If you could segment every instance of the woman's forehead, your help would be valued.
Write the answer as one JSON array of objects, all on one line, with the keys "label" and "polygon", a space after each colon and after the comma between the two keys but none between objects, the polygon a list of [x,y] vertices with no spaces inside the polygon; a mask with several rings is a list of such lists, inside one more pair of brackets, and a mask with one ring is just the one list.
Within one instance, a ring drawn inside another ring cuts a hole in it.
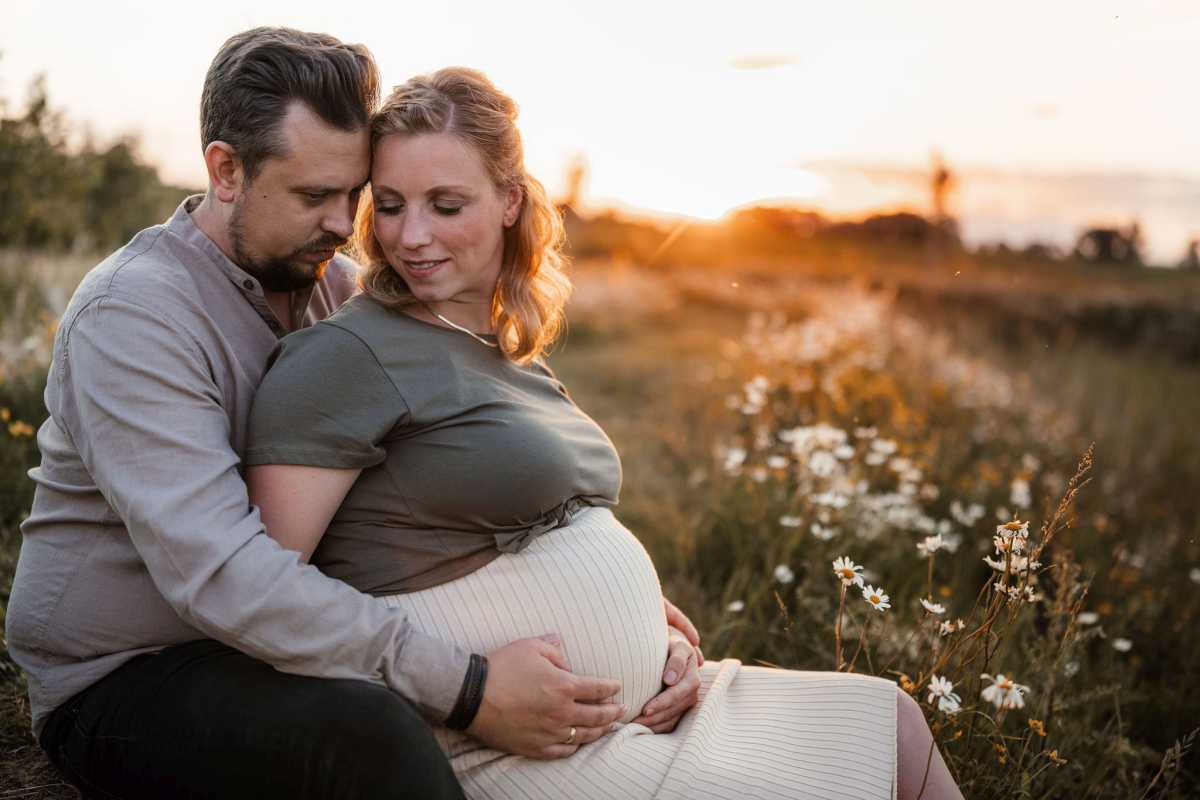
[{"label": "woman's forehead", "polygon": [[490,183],[483,161],[476,149],[456,135],[444,133],[396,134],[383,137],[375,147],[372,166],[372,182],[380,187],[400,191],[422,191],[433,186],[457,186],[473,188]]}]

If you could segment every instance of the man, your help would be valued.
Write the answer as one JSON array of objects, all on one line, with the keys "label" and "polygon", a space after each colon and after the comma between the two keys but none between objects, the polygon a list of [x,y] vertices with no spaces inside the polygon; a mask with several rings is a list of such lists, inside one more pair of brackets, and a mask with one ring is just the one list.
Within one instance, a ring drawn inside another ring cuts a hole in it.
[{"label": "man", "polygon": [[[579,677],[568,672],[552,637],[515,642],[483,658],[414,631],[402,615],[305,565],[265,534],[238,470],[251,398],[278,337],[325,317],[353,291],[353,264],[334,251],[347,241],[369,166],[368,119],[378,97],[378,71],[365,47],[288,29],[256,29],[234,36],[221,48],[206,76],[200,116],[209,191],[185,201],[166,224],[147,229],[89,273],[72,298],[57,333],[46,395],[50,416],[38,434],[42,463],[30,473],[37,485],[8,610],[9,651],[28,674],[35,732],[51,759],[86,793],[104,797],[461,797],[461,792],[423,717],[462,728],[498,749],[538,757],[563,756],[602,734],[620,714],[614,681]],[[698,681],[691,647],[675,640],[667,670],[683,677],[651,703],[661,707],[642,721],[665,731],[695,699]],[[554,736],[566,726],[580,730],[569,744]],[[691,625],[668,605],[680,628]]]}]

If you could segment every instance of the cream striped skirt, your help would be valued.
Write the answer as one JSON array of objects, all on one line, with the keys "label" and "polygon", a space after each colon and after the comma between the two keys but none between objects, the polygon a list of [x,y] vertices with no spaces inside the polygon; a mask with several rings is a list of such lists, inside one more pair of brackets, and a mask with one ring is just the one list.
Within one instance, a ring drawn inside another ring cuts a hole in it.
[{"label": "cream striped skirt", "polygon": [[[576,798],[614,799],[795,798],[894,798],[896,707],[896,685],[883,679],[846,673],[793,671],[743,666],[735,659],[704,664],[700,701],[670,734],[654,734],[642,725],[628,723],[565,759],[541,762],[485,748],[467,736],[442,728],[434,732],[469,797],[510,800]],[[558,632],[573,673],[618,678],[631,720],[659,690],[665,662],[667,634],[658,577],[644,548],[608,509],[585,508],[564,527],[539,537],[520,553],[503,555],[470,575],[430,589],[383,598],[390,607],[405,609],[415,626],[479,653],[521,638]]]}]

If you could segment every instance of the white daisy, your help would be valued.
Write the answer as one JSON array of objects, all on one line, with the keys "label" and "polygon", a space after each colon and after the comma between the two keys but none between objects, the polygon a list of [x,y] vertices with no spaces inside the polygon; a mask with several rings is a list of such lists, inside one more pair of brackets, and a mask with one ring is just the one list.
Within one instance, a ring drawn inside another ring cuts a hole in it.
[{"label": "white daisy", "polygon": [[866,439],[874,438],[877,434],[877,429],[874,427],[856,427],[853,434],[858,438],[868,438]]},{"label": "white daisy", "polygon": [[822,525],[814,521],[810,528],[811,534],[816,538],[822,541],[828,541],[833,538],[836,532],[834,528]]},{"label": "white daisy", "polygon": [[876,452],[871,452],[865,456],[864,461],[867,465],[876,466],[883,464],[887,458],[884,454]]},{"label": "white daisy", "polygon": [[829,477],[837,468],[837,460],[833,454],[825,450],[818,450],[813,452],[809,459],[808,467],[811,472],[819,477]]},{"label": "white daisy", "polygon": [[842,460],[848,460],[854,457],[855,451],[853,447],[846,444],[838,446],[833,452],[835,457]]},{"label": "white daisy", "polygon": [[1189,572],[1189,578],[1193,583],[1200,584],[1200,567],[1192,568]]},{"label": "white daisy", "polygon": [[790,463],[786,457],[779,455],[769,455],[766,460],[767,466],[771,469],[785,469]]},{"label": "white daisy", "polygon": [[726,610],[733,613],[738,613],[744,610],[746,604],[741,600],[734,600],[727,605]]},{"label": "white daisy", "polygon": [[1031,498],[1030,485],[1028,481],[1020,478],[1016,478],[1011,482],[1010,491],[1010,502],[1019,509],[1028,509],[1031,505]]},{"label": "white daisy", "polygon": [[945,613],[945,609],[943,605],[929,601],[923,598],[920,601],[923,608],[929,613],[937,615],[941,615]]},{"label": "white daisy", "polygon": [[795,578],[795,574],[791,568],[785,564],[779,564],[774,570],[773,574],[776,581],[782,584],[789,584],[793,582]]},{"label": "white daisy", "polygon": [[1078,613],[1077,620],[1082,625],[1092,625],[1099,621],[1100,617],[1099,613],[1088,611]]},{"label": "white daisy", "polygon": [[802,517],[791,515],[784,515],[779,518],[779,524],[784,527],[792,528],[799,527],[802,523]]},{"label": "white daisy", "polygon": [[932,704],[936,698],[938,702],[938,710],[948,714],[957,713],[960,709],[961,698],[953,691],[953,684],[947,679],[933,674],[928,685],[928,693],[927,702]]},{"label": "white daisy", "polygon": [[886,439],[874,439],[871,444],[872,450],[885,456],[890,455],[896,452],[898,448],[897,444],[894,440]]},{"label": "white daisy", "polygon": [[940,635],[945,636],[962,629],[966,623],[960,618],[955,621],[943,621],[940,625]]},{"label": "white daisy", "polygon": [[845,586],[856,585],[862,588],[863,582],[863,578],[861,574],[863,567],[855,564],[848,558],[843,556],[832,562],[834,574]]},{"label": "white daisy", "polygon": [[868,585],[864,588],[862,593],[864,598],[872,607],[881,612],[890,608],[889,597],[881,588],[877,589],[873,586]]},{"label": "white daisy", "polygon": [[982,698],[999,708],[1022,708],[1024,704],[1023,694],[1030,691],[1030,686],[1019,684],[1002,674],[998,674],[994,677],[986,673],[982,673],[981,678],[991,681],[992,685],[985,687],[981,693]]},{"label": "white daisy", "polygon": [[1132,649],[1133,645],[1132,641],[1126,638],[1117,638],[1112,641],[1112,645],[1114,649],[1120,652],[1128,652]]},{"label": "white daisy", "polygon": [[931,557],[937,550],[945,548],[945,541],[941,534],[937,534],[923,538],[925,539],[916,545],[918,552],[925,557]]}]

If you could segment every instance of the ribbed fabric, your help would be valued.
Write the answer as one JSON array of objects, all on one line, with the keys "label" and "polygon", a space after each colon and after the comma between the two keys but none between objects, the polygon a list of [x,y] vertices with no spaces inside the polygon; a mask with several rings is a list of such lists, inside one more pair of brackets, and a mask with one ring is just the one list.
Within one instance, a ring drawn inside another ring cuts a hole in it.
[{"label": "ribbed fabric", "polygon": [[[642,725],[627,724],[564,760],[538,761],[486,749],[465,735],[441,728],[434,731],[469,797],[493,800],[556,800],[563,798],[605,800],[683,800],[771,798],[885,799],[895,797],[896,686],[888,680],[854,674],[794,671],[743,666],[735,659],[704,665],[700,701],[670,734],[654,734]],[[539,537],[520,553],[504,554],[476,572],[434,588],[383,598],[390,607],[405,609],[415,627],[476,652],[486,652],[519,638],[558,632],[573,672],[622,680],[621,701],[630,704],[629,720],[660,690],[667,636],[659,580],[645,549],[608,509],[588,508],[577,514],[567,526]]]}]

